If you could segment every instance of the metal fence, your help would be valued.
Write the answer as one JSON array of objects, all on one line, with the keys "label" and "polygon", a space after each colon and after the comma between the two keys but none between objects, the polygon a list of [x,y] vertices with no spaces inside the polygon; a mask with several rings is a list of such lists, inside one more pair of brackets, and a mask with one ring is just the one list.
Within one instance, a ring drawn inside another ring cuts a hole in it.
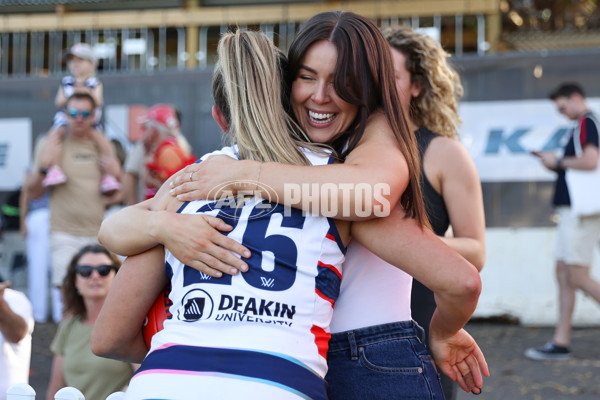
[{"label": "metal fence", "polygon": [[[47,31],[0,33],[0,78],[20,78],[30,76],[38,76],[45,77],[65,74],[64,51],[76,42],[85,42],[92,45],[99,61],[98,70],[109,73],[137,71],[141,72],[164,71],[169,69],[180,70],[186,69],[188,59],[192,57],[196,59],[197,68],[211,67],[215,61],[217,44],[220,34],[235,27],[227,25],[219,26],[203,26],[198,29],[198,51],[193,54],[186,46],[187,30],[183,27],[173,27],[89,30],[81,31]],[[485,37],[486,24],[484,15],[473,15],[465,16],[459,14],[454,16],[443,16],[381,19],[376,22],[381,26],[391,26],[404,25],[419,29],[423,29],[440,39],[440,32],[453,28],[451,35],[453,42],[444,45],[458,57],[472,53],[483,56],[489,47]],[[268,35],[283,51],[287,50],[301,23],[287,23],[254,25],[250,27],[243,25],[239,28],[260,29]],[[470,38],[469,45],[465,45],[465,36]]]}]

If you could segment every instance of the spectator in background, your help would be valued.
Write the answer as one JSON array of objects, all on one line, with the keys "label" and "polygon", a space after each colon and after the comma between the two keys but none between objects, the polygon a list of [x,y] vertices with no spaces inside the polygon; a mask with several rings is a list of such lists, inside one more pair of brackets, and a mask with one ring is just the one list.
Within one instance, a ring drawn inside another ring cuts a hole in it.
[{"label": "spectator in background", "polygon": [[141,120],[144,130],[142,138],[146,157],[145,169],[146,189],[145,198],[148,199],[154,196],[162,184],[172,175],[187,165],[195,162],[196,158],[191,152],[191,147],[180,131],[178,116],[174,108],[166,104],[158,104],[151,107]]},{"label": "spectator in background", "polygon": [[[120,190],[116,191],[111,194],[104,195],[103,197],[106,207],[105,215],[104,218],[106,218],[119,210],[124,207],[125,199],[125,189],[123,186]],[[110,141],[113,147],[120,166],[123,168],[127,155],[124,147],[122,143],[117,139],[111,139]],[[123,179],[124,173],[121,173],[120,179]]]},{"label": "spectator in background", "polygon": [[[68,98],[75,93],[88,93],[94,100],[95,104],[94,111],[88,116],[93,116],[93,124],[92,137],[104,158],[109,158],[115,152],[110,142],[103,133],[101,122],[103,99],[103,84],[95,77],[96,58],[91,47],[85,43],[75,43],[65,55],[71,75],[63,78],[57,92],[55,99],[55,105],[59,109],[54,118],[53,125],[48,134],[48,140],[56,143],[58,150],[67,132],[68,121],[65,114],[71,112],[65,108]],[[103,174],[100,189],[103,194],[111,194],[120,189],[121,185],[117,178],[119,169],[112,165],[103,166]],[[44,186],[51,186],[63,184],[67,177],[59,165],[60,151],[56,155],[43,182]]]},{"label": "spectator in background", "polygon": [[100,245],[89,245],[80,249],[70,262],[62,286],[65,303],[65,319],[60,324],[51,345],[54,356],[50,381],[45,399],[52,400],[57,391],[66,386],[77,387],[87,399],[104,399],[112,393],[125,389],[135,368],[130,364],[98,357],[92,353],[90,341],[92,329],[114,278],[121,264],[118,258]]},{"label": "spectator in background", "polygon": [[143,201],[145,198],[145,166],[144,162],[145,156],[145,151],[143,142],[139,140],[133,144],[133,145],[127,154],[123,169],[123,183],[124,201],[126,205],[131,205]]},{"label": "spectator in background", "polygon": [[7,389],[15,383],[28,383],[31,354],[31,346],[34,323],[31,304],[25,295],[20,292],[10,289],[10,282],[5,282],[0,276],[0,400],[5,399]]},{"label": "spectator in background", "polygon": [[[557,325],[552,339],[541,347],[527,349],[524,354],[529,358],[537,360],[562,360],[571,358],[570,344],[573,314],[576,290],[581,290],[600,303],[600,283],[592,278],[589,271],[593,261],[594,249],[600,236],[600,202],[599,198],[600,178],[598,169],[599,149],[599,123],[595,116],[588,108],[583,89],[576,83],[566,83],[561,85],[548,96],[554,101],[559,113],[575,122],[561,156],[548,152],[532,152],[539,157],[545,168],[557,173],[553,203],[558,216],[556,251],[556,273],[559,289],[559,313]],[[591,176],[597,180],[588,184],[569,181],[568,174],[572,171],[596,171]],[[596,210],[589,215],[583,213],[577,208],[574,200],[580,201],[580,192],[584,198],[593,199],[597,204]]]},{"label": "spectator in background", "polygon": [[45,323],[48,317],[48,299],[50,260],[49,232],[50,226],[49,195],[47,189],[38,199],[30,199],[27,191],[28,180],[33,179],[32,172],[27,172],[25,178],[20,200],[21,233],[26,240],[28,269],[28,293],[33,309],[33,315],[36,322]]},{"label": "spectator in background", "polygon": [[119,169],[119,163],[114,154],[101,156],[93,137],[93,111],[97,105],[89,93],[75,93],[67,101],[68,134],[62,144],[62,149],[54,142],[47,140],[38,145],[42,147],[35,154],[33,173],[27,184],[30,198],[35,199],[42,195],[44,191],[43,181],[57,152],[62,153],[60,165],[68,179],[64,184],[50,187],[50,241],[52,264],[52,298],[53,318],[55,322],[60,321],[62,314],[59,288],[62,283],[69,261],[78,250],[86,244],[97,243],[97,234],[105,212],[105,201],[98,189],[101,179],[101,171],[100,164],[115,164]]},{"label": "spectator in background", "polygon": [[[458,100],[462,95],[463,91],[459,76],[447,62],[448,55],[436,41],[407,27],[383,29],[383,34],[391,47],[397,87],[409,127],[415,133],[419,148],[423,197],[427,214],[433,230],[451,247],[473,264],[479,271],[483,268],[485,257],[485,220],[481,185],[475,166],[466,150],[457,139],[457,129],[461,121],[458,112]],[[429,337],[429,327],[436,305],[434,293],[414,278],[411,295],[411,316],[425,331],[426,343]],[[456,399],[458,385],[442,373],[442,384],[446,400]],[[449,238],[444,236],[450,225],[453,233]]]},{"label": "spectator in background", "polygon": [[[127,154],[123,168],[124,172],[123,177],[123,184],[124,200],[126,205],[131,205],[145,200],[146,184],[145,150],[143,140],[138,140],[133,145]],[[175,112],[179,126],[181,126],[181,113],[177,107],[172,106]]]}]

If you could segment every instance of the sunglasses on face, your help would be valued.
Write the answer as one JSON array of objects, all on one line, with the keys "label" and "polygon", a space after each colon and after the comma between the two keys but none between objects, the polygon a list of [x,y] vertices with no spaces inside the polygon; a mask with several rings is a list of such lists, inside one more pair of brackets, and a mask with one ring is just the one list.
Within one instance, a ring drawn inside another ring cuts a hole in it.
[{"label": "sunglasses on face", "polygon": [[90,277],[93,271],[96,270],[100,276],[104,277],[108,275],[112,270],[117,270],[116,265],[103,265],[95,266],[81,265],[77,265],[75,268],[76,273],[85,278]]},{"label": "sunglasses on face", "polygon": [[79,116],[80,116],[85,119],[91,116],[92,112],[90,111],[85,110],[69,109],[67,112],[70,117],[72,118],[76,118]]}]

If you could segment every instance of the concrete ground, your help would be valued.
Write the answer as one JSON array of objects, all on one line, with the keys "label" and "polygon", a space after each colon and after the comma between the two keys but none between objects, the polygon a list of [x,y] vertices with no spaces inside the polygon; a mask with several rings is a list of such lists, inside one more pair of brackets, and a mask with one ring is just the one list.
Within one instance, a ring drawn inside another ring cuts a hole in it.
[{"label": "concrete ground", "polygon": [[50,350],[50,345],[56,331],[57,325],[53,323],[36,323],[33,334],[32,353],[30,371],[30,380],[29,384],[33,387],[36,392],[36,399],[43,400],[46,398],[46,391],[49,381],[53,354]]},{"label": "concrete ground", "polygon": [[[557,400],[578,398],[576,400],[600,400],[600,327],[574,329],[572,349],[574,355],[573,359],[566,361],[534,361],[524,358],[523,351],[528,347],[540,346],[552,336],[552,328],[534,328],[504,323],[487,322],[470,322],[466,328],[478,342],[486,357],[490,368],[491,376],[485,379],[483,394],[476,396],[459,391],[458,400],[514,400],[518,399],[537,400]],[[51,323],[37,324],[33,337],[32,371],[30,383],[36,391],[38,399],[44,399],[49,377],[52,357],[49,346],[57,326]]]},{"label": "concrete ground", "polygon": [[485,379],[483,394],[476,396],[461,391],[457,400],[511,400],[515,399],[548,400],[571,399],[575,397],[579,400],[600,400],[600,327],[573,329],[572,344],[573,359],[564,361],[535,361],[524,358],[523,352],[526,348],[540,346],[550,339],[553,332],[552,328],[535,328],[516,325],[471,322],[466,328],[478,342],[486,357],[490,370],[491,376]]}]

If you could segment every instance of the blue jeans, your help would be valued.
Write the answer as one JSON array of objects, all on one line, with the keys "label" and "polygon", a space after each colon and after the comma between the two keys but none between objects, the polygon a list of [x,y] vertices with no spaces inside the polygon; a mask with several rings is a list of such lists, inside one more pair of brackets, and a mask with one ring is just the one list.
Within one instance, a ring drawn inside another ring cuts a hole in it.
[{"label": "blue jeans", "polygon": [[422,341],[423,331],[414,321],[402,321],[333,334],[329,343],[328,359],[328,371],[326,378],[328,385],[328,396],[330,400],[375,399],[387,400],[398,399],[427,399],[444,400],[439,376]]}]

